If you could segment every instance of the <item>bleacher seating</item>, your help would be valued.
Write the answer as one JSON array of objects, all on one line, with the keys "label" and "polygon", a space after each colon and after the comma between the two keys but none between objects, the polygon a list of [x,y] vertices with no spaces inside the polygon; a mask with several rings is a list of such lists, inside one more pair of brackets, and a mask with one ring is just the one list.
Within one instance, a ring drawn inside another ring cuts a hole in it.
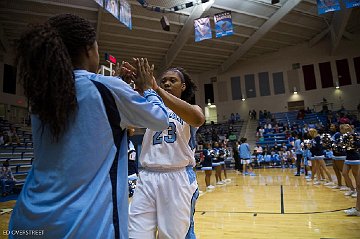
[{"label": "bleacher seating", "polygon": [[[25,181],[26,177],[32,166],[34,158],[32,138],[31,129],[29,128],[23,128],[22,125],[16,125],[15,123],[14,127],[20,140],[20,144],[14,143],[10,145],[4,145],[0,146],[0,167],[6,160],[10,160],[9,161],[10,168],[16,181],[16,188],[20,190]],[[5,120],[1,120],[0,125],[1,129],[5,132],[9,129],[11,124]]]},{"label": "bleacher seating", "polygon": [[[294,125],[298,125],[298,128],[302,128],[306,124],[310,126],[323,125],[325,126],[327,122],[327,116],[320,113],[309,113],[305,115],[303,119],[297,119],[298,111],[294,111],[290,112],[284,112],[272,113],[272,117],[274,121],[278,124],[286,125],[290,127]],[[274,145],[275,143],[280,144],[284,143],[288,144],[288,140],[284,131],[281,127],[279,133],[274,133],[273,129],[269,132],[263,135],[262,139],[257,141],[256,144],[265,145]],[[269,119],[259,119],[259,125],[264,125],[269,122]]]}]

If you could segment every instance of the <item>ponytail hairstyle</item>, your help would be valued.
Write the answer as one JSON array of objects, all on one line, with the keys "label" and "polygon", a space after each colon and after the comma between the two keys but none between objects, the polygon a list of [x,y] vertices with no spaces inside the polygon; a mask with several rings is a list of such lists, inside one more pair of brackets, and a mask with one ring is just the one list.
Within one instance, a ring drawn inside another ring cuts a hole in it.
[{"label": "ponytail hairstyle", "polygon": [[196,86],[194,81],[191,78],[191,77],[186,70],[180,67],[174,67],[176,68],[171,68],[165,71],[164,74],[169,71],[176,72],[180,77],[183,82],[186,86],[186,89],[182,92],[181,97],[181,99],[189,103],[197,90],[197,86]]},{"label": "ponytail hairstyle", "polygon": [[77,16],[68,14],[54,16],[45,23],[41,25],[36,25],[22,35],[18,42],[17,49],[17,64],[19,71],[19,82],[23,86],[25,96],[28,98],[32,113],[38,116],[41,122],[42,133],[45,126],[49,128],[53,141],[58,142],[60,138],[67,129],[69,124],[69,119],[74,117],[77,106],[75,83],[73,71],[73,66],[80,56],[86,53],[88,48],[93,45],[96,39],[96,33],[90,22]]}]

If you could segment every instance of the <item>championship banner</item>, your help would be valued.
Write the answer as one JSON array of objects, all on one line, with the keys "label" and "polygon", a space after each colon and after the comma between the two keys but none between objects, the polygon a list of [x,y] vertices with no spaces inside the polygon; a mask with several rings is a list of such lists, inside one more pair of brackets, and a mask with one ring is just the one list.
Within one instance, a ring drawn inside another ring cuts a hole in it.
[{"label": "championship banner", "polygon": [[103,7],[103,0],[93,0],[102,7]]},{"label": "championship banner", "polygon": [[340,7],[339,0],[317,0],[318,12],[319,15],[329,12],[338,11],[340,10]]},{"label": "championship banner", "polygon": [[195,42],[198,42],[203,40],[210,39],[212,38],[212,34],[211,30],[210,21],[209,17],[206,17],[204,18],[195,19],[194,21],[195,35]]},{"label": "championship banner", "polygon": [[233,27],[231,13],[230,11],[226,11],[226,12],[219,13],[214,15],[215,29],[216,34],[216,38],[233,35]]},{"label": "championship banner", "polygon": [[360,0],[344,0],[346,7],[346,8],[350,8],[359,7],[360,5]]},{"label": "championship banner", "polygon": [[118,19],[119,17],[119,5],[118,0],[105,0],[105,6],[104,6],[107,11],[108,11],[114,16]]},{"label": "championship banner", "polygon": [[127,2],[129,1],[124,0],[120,0],[120,16],[119,18],[120,22],[121,22],[131,30],[132,28],[131,10],[131,5]]}]

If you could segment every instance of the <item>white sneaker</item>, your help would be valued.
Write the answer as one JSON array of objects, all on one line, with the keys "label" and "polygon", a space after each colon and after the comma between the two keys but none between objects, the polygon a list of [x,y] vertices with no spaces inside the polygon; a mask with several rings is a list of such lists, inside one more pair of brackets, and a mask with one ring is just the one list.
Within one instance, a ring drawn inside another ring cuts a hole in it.
[{"label": "white sneaker", "polygon": [[306,180],[307,182],[311,182],[313,180],[311,178],[307,178]]},{"label": "white sneaker", "polygon": [[352,208],[348,210],[346,210],[344,211],[346,215],[351,216],[360,216],[360,210],[359,212],[356,208]]},{"label": "white sneaker", "polygon": [[340,191],[348,191],[349,189],[349,188],[345,186],[341,186],[340,189]]},{"label": "white sneaker", "polygon": [[230,183],[231,181],[231,179],[225,179],[224,182],[226,183]]},{"label": "white sneaker", "polygon": [[331,182],[324,183],[324,186],[332,186],[336,185],[332,182]]},{"label": "white sneaker", "polygon": [[319,185],[322,184],[318,181],[314,181],[313,185]]},{"label": "white sneaker", "polygon": [[226,184],[222,181],[219,181],[215,184],[219,185],[223,185]]},{"label": "white sneaker", "polygon": [[354,193],[356,192],[351,190],[349,191],[344,194],[346,196],[350,196]]},{"label": "white sneaker", "polygon": [[351,193],[351,197],[356,198],[357,198],[357,192],[355,191],[352,195]]},{"label": "white sneaker", "polygon": [[208,188],[206,189],[214,189],[216,187],[212,185],[210,185],[206,187]]},{"label": "white sneaker", "polygon": [[305,179],[311,179],[311,176],[307,175],[309,176],[305,176]]},{"label": "white sneaker", "polygon": [[341,186],[335,185],[329,188],[334,189],[339,189],[340,187]]}]

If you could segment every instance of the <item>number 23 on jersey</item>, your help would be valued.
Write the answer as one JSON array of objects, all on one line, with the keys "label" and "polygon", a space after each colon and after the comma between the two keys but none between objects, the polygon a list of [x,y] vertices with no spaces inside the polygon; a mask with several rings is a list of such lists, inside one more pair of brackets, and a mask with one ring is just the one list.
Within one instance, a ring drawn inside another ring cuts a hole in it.
[{"label": "number 23 on jersey", "polygon": [[164,136],[163,135],[161,131],[155,132],[154,136],[153,137],[153,145],[162,144],[164,140],[167,143],[174,143],[176,140],[177,135],[176,134],[176,127],[175,123],[171,122],[170,121],[169,126],[167,129],[168,131],[168,135]]}]

